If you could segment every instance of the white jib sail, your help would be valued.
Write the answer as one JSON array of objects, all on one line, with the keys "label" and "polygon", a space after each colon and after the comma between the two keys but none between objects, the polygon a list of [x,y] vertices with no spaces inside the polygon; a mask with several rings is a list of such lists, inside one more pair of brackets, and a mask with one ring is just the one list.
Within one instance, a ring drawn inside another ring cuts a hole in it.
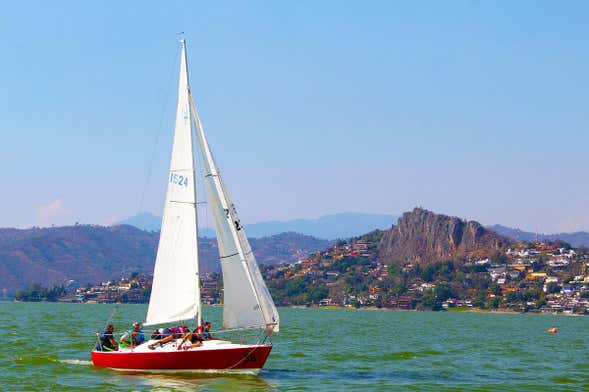
[{"label": "white jib sail", "polygon": [[228,329],[235,328],[264,328],[270,332],[279,332],[279,315],[263,279],[239,218],[221,178],[209,146],[194,103],[191,98],[191,108],[195,123],[198,143],[203,163],[203,174],[205,178],[210,206],[213,213],[216,233],[220,253],[223,278],[224,297],[223,318],[223,327]]},{"label": "white jib sail", "polygon": [[196,203],[192,125],[189,98],[189,85],[187,69],[185,40],[182,40],[182,49],[177,108],[173,148],[165,202],[149,307],[145,324],[150,325],[166,323],[182,320],[200,319],[200,289],[198,273],[198,257]]}]

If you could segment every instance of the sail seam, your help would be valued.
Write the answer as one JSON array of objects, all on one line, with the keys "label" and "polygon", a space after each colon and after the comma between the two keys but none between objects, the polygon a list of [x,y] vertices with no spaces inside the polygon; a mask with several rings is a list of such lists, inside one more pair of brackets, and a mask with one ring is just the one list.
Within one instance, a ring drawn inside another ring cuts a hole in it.
[{"label": "sail seam", "polygon": [[235,256],[235,255],[239,255],[239,252],[235,252],[237,253],[234,253],[230,255],[224,256],[220,256],[221,259],[225,258],[229,258]]}]

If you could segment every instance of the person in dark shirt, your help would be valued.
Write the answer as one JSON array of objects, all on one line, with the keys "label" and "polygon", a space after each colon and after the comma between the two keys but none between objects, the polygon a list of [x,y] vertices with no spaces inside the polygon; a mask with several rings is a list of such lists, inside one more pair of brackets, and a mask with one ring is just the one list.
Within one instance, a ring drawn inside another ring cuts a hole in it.
[{"label": "person in dark shirt", "polygon": [[114,326],[111,324],[109,324],[106,329],[99,334],[99,342],[96,349],[100,351],[114,351],[118,350],[118,344],[115,340],[113,334],[114,330]]}]

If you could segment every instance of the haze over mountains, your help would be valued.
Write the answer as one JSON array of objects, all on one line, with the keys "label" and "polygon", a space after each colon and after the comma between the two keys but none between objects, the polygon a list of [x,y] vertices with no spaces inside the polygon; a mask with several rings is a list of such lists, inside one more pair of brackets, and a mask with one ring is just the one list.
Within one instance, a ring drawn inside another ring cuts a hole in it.
[{"label": "haze over mountains", "polygon": [[[248,237],[264,237],[286,232],[294,232],[318,238],[332,240],[340,238],[347,238],[361,235],[376,229],[385,230],[391,227],[397,221],[397,216],[393,215],[345,212],[336,214],[325,215],[315,219],[299,219],[284,221],[269,221],[244,225]],[[161,217],[148,213],[143,213],[116,223],[116,225],[123,224],[128,224],[147,231],[160,231]],[[199,235],[210,237],[214,236],[214,231],[210,228],[199,229]]]},{"label": "haze over mountains", "polygon": [[584,246],[589,247],[589,233],[584,231],[565,233],[549,234],[528,232],[496,224],[497,225],[487,226],[487,228],[495,232],[504,236],[509,237],[517,241],[543,241],[550,240],[548,241],[560,240],[564,241],[575,247]]},{"label": "haze over mountains", "polygon": [[[284,221],[270,221],[244,225],[249,237],[260,237],[269,236],[285,232],[294,232],[312,236],[318,238],[334,240],[348,238],[362,235],[376,229],[387,230],[393,225],[397,224],[398,216],[381,214],[347,213],[338,213],[340,214],[325,215],[315,219],[299,219]],[[548,234],[528,232],[496,224],[484,227],[506,237],[519,241],[552,240],[561,240],[567,242],[576,247],[581,246],[589,246],[589,233],[584,231],[569,233]],[[159,231],[161,218],[150,213],[143,213],[116,223],[131,225],[143,230],[152,231]],[[199,229],[199,235],[207,237],[214,237],[214,230],[210,228]]]}]

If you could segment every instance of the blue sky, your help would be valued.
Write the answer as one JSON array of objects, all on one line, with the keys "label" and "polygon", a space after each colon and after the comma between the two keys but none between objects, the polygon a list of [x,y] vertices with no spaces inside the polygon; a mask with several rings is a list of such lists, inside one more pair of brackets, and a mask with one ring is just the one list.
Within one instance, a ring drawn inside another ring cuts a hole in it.
[{"label": "blue sky", "polygon": [[589,113],[589,52],[587,48],[589,3],[528,1],[510,2],[342,2],[338,1],[256,2],[39,2],[6,2],[0,15],[1,90],[0,99],[0,174],[4,179],[0,196],[0,227],[79,223],[108,223],[145,211],[161,214],[171,142],[179,49],[175,32],[187,32],[192,89],[216,158],[244,222],[313,217],[344,211],[396,214],[420,206],[442,213],[540,231],[589,230]]}]

